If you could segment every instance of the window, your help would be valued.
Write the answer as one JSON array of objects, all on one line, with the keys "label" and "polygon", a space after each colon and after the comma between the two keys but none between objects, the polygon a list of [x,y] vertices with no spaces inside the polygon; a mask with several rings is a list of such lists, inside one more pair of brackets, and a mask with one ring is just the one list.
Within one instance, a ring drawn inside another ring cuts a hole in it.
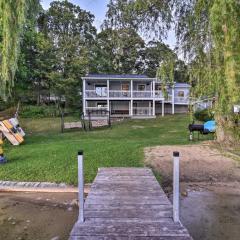
[{"label": "window", "polygon": [[106,97],[107,95],[107,86],[102,84],[96,84],[95,87],[96,95],[102,97]]},{"label": "window", "polygon": [[138,91],[145,91],[146,89],[146,85],[144,84],[138,84]]},{"label": "window", "polygon": [[184,91],[178,91],[178,97],[184,97]]}]

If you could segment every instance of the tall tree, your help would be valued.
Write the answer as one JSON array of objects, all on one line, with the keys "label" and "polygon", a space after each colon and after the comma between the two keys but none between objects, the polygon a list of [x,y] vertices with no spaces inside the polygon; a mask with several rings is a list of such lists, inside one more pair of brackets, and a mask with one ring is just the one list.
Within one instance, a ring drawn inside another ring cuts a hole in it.
[{"label": "tall tree", "polygon": [[148,36],[151,36],[154,32],[160,40],[165,36],[167,31],[171,26],[172,16],[171,11],[172,5],[171,1],[167,0],[147,0],[149,1],[141,0],[110,0],[108,6],[108,10],[106,15],[106,19],[103,25],[106,28],[122,29],[123,28],[132,28],[143,33]]},{"label": "tall tree", "polygon": [[199,96],[204,95],[216,95],[215,116],[218,124],[217,131],[217,136],[219,141],[232,143],[236,142],[235,140],[240,138],[240,131],[236,124],[240,120],[239,115],[233,114],[233,104],[240,104],[240,95],[239,91],[240,87],[240,46],[237,39],[240,37],[240,2],[234,0],[194,1],[190,1],[183,3],[177,0],[177,16],[178,22],[177,31],[179,42],[184,50],[188,59],[191,63],[191,78],[196,84],[194,91],[195,95]]},{"label": "tall tree", "polygon": [[177,55],[165,44],[159,41],[150,41],[147,45],[143,54],[143,59],[145,71],[144,71],[147,75],[151,77],[155,77],[156,75],[157,69],[164,61],[166,59],[170,57],[176,61],[177,61]]},{"label": "tall tree", "polygon": [[0,23],[2,31],[2,46],[1,51],[0,74],[0,82],[1,86],[0,91],[0,95],[4,100],[10,95],[11,89],[14,83],[14,78],[17,66],[18,57],[19,53],[19,49],[23,27],[26,17],[27,13],[36,14],[39,8],[39,0],[21,0],[17,1],[11,0],[6,1],[2,0],[0,2]]},{"label": "tall tree", "polygon": [[56,57],[55,69],[50,76],[52,83],[54,93],[61,97],[65,96],[67,103],[71,104],[74,102],[80,102],[81,82],[81,76],[85,74],[88,70],[90,50],[95,40],[96,30],[93,25],[94,15],[67,1],[55,1],[50,4],[50,7],[46,13],[46,18],[48,36],[52,39],[54,45],[54,49]]},{"label": "tall tree", "polygon": [[113,73],[125,74],[138,72],[138,65],[139,55],[142,50],[145,44],[142,38],[137,34],[135,30],[126,28],[124,29],[120,29],[116,30],[110,29],[106,29],[99,33],[96,39],[96,45],[94,49],[93,56],[93,60],[91,66],[92,66],[91,70],[92,72]]}]

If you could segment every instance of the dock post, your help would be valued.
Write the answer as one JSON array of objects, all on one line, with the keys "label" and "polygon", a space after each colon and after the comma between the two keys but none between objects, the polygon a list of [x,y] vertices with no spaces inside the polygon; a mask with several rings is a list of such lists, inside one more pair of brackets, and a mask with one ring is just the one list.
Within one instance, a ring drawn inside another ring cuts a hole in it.
[{"label": "dock post", "polygon": [[78,221],[80,222],[84,222],[84,171],[83,156],[83,152],[81,149],[78,153],[78,194],[79,208],[79,212]]},{"label": "dock post", "polygon": [[179,222],[179,152],[175,151],[174,153],[173,151],[173,218],[174,222]]}]

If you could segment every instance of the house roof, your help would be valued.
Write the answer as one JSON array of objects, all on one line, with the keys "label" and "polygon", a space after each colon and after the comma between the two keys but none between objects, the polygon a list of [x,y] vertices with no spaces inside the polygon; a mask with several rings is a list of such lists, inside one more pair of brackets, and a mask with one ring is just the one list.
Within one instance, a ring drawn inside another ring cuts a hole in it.
[{"label": "house roof", "polygon": [[[156,78],[151,78],[146,75],[142,74],[88,74],[82,78],[85,79],[112,79],[110,80],[115,79],[117,80],[122,79],[120,80],[125,79],[131,80],[129,79],[149,80],[157,80],[155,81],[160,82],[160,80]],[[184,88],[190,88],[190,85],[187,83],[175,83],[175,87]]]},{"label": "house roof", "polygon": [[92,79],[91,78],[97,79],[96,78],[102,79],[100,78],[115,79],[153,79],[155,78],[150,78],[146,75],[132,74],[89,74],[82,78]]}]

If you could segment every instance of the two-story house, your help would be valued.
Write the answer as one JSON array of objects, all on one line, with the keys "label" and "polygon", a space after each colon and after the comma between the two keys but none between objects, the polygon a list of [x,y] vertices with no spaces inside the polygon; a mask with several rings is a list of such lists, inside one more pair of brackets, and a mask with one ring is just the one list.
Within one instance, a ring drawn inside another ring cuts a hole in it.
[{"label": "two-story house", "polygon": [[[118,75],[96,74],[90,74],[82,78],[83,82],[83,111],[85,116],[88,115],[88,112],[92,112],[94,117],[94,113],[99,111],[92,111],[104,109],[110,112],[111,117],[149,118],[153,118],[160,114],[162,117],[166,113],[170,114],[187,112],[188,109],[190,85],[186,83],[176,83],[172,86],[167,87],[167,97],[164,96],[160,79],[154,78],[150,78],[145,75]],[[95,117],[99,116],[97,113]]]}]

